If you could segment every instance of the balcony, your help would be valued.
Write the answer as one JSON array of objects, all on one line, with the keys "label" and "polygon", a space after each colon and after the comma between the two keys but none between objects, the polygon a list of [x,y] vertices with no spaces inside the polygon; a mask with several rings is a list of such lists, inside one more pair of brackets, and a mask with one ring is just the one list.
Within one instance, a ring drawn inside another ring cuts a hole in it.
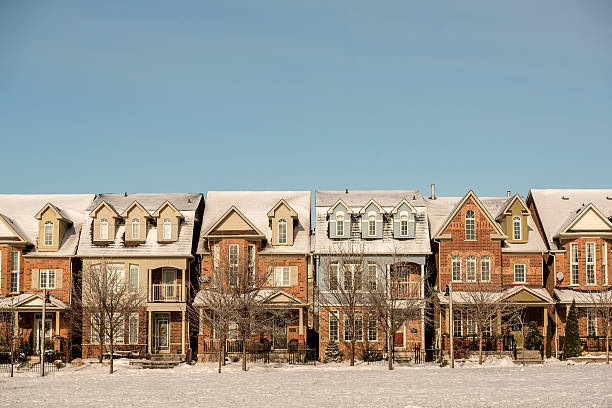
[{"label": "balcony", "polygon": [[184,286],[180,284],[151,284],[149,292],[149,302],[184,302]]}]

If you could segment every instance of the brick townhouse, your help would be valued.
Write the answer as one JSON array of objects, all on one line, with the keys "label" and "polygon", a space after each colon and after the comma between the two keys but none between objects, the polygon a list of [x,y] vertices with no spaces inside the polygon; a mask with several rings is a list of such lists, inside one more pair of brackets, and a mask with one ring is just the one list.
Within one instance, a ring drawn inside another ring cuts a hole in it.
[{"label": "brick townhouse", "polygon": [[[233,268],[240,274],[266,274],[265,282],[257,284],[262,307],[269,308],[275,315],[268,327],[255,334],[246,346],[251,351],[264,344],[270,349],[272,359],[286,357],[289,348],[306,348],[307,336],[313,325],[313,293],[314,271],[310,249],[310,191],[208,191],[206,199],[206,204],[197,252],[201,261],[201,292],[194,301],[194,305],[201,310],[200,316],[198,342],[198,359],[203,360],[217,359],[219,336],[218,331],[202,318],[204,305],[199,299],[214,279],[221,275],[226,267]],[[226,352],[237,353],[243,349],[238,340],[238,335],[230,324]],[[239,282],[243,277],[235,277]]]},{"label": "brick townhouse", "polygon": [[[80,272],[80,260],[75,257],[81,228],[87,217],[86,209],[94,198],[94,194],[12,195],[0,195],[0,312],[3,316],[2,323],[7,324],[8,313],[14,314],[14,334],[19,340],[17,346],[27,354],[40,354],[43,325],[45,319],[46,349],[53,349],[78,355],[80,340],[77,330],[71,330],[72,319],[68,318],[67,312],[71,304],[73,293],[73,277]],[[43,290],[48,290],[49,295],[44,320],[42,314]]]},{"label": "brick townhouse", "polygon": [[532,189],[529,193],[527,202],[536,222],[538,229],[544,238],[549,253],[546,264],[548,271],[546,287],[554,295],[557,305],[554,311],[554,319],[556,323],[555,342],[557,351],[562,350],[567,316],[571,304],[574,300],[578,308],[579,329],[583,350],[590,352],[605,352],[605,334],[601,328],[601,321],[595,310],[601,292],[610,290],[611,281],[610,270],[612,238],[612,189]]}]

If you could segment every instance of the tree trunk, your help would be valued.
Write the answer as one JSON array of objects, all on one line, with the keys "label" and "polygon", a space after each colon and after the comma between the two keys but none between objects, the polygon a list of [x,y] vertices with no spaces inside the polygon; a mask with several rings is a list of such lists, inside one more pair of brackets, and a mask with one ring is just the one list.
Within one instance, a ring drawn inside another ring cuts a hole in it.
[{"label": "tree trunk", "polygon": [[246,349],[246,345],[247,331],[243,329],[242,340],[242,369],[243,371],[247,371],[247,367],[246,356],[247,356]]},{"label": "tree trunk", "polygon": [[482,332],[480,332],[479,335],[479,365],[482,365],[483,361],[483,354],[482,347],[483,339]]},{"label": "tree trunk", "polygon": [[102,364],[103,360],[104,345],[103,343],[102,336],[99,336],[99,363]]},{"label": "tree trunk", "polygon": [[114,346],[112,337],[111,336],[110,343],[110,364],[109,373],[112,374],[113,374],[113,357],[114,353],[113,350]]},{"label": "tree trunk", "polygon": [[610,352],[609,335],[609,329],[607,334],[606,332],[606,364],[610,364]]},{"label": "tree trunk", "polygon": [[218,346],[218,373],[221,373],[222,361],[223,355],[224,353],[222,347],[222,342],[220,338]]},{"label": "tree trunk", "polygon": [[355,364],[355,342],[354,335],[353,338],[351,340],[351,351],[350,366],[354,366]]},{"label": "tree trunk", "polygon": [[393,362],[392,358],[393,350],[393,342],[392,344],[393,337],[390,333],[387,336],[387,344],[388,364],[388,370],[393,370]]}]

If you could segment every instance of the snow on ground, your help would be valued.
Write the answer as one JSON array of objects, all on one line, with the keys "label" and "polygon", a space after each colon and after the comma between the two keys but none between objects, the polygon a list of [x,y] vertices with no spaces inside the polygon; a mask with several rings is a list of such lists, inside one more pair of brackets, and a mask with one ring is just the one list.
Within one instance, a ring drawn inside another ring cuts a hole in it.
[{"label": "snow on ground", "polygon": [[409,367],[404,366],[388,372],[382,364],[369,365],[362,363],[352,368],[345,364],[318,364],[314,366],[290,366],[283,364],[252,364],[247,373],[240,371],[240,363],[233,363],[223,368],[223,374],[217,374],[215,363],[199,363],[193,366],[182,365],[170,370],[145,370],[128,367],[127,360],[116,360],[116,374],[108,375],[108,367],[92,364],[78,369],[66,368],[42,378],[29,374],[21,374],[15,378],[0,375],[0,406],[31,406],[36,405],[74,407],[80,406],[101,407],[113,406],[126,407],[139,406],[173,408],[193,406],[231,407],[235,406],[276,407],[514,407],[569,407],[582,406],[599,407],[612,406],[612,365],[601,364],[569,363],[551,359],[541,366],[517,366],[507,359],[490,359],[481,367],[474,360],[457,364],[455,369],[432,366]]}]

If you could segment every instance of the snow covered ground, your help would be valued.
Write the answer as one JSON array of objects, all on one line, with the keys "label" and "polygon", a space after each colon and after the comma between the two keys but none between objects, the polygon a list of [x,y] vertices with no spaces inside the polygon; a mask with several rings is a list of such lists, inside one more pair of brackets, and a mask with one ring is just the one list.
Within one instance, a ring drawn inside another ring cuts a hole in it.
[{"label": "snow covered ground", "polygon": [[225,366],[223,374],[217,374],[215,364],[201,363],[191,366],[182,365],[172,370],[142,370],[128,367],[126,359],[116,361],[117,373],[108,376],[107,368],[94,364],[79,369],[67,368],[43,378],[30,374],[21,374],[15,378],[0,376],[0,406],[31,406],[38,405],[70,407],[84,406],[97,407],[127,407],[138,406],[174,408],[193,406],[214,407],[252,406],[259,407],[492,407],[571,407],[580,406],[599,407],[612,406],[612,365],[559,362],[551,359],[541,366],[515,366],[508,360],[495,359],[482,368],[473,362],[459,363],[455,369],[434,366],[418,367],[398,367],[392,371],[387,371],[384,365],[360,365],[352,368],[345,364],[317,364],[317,366],[251,365],[248,373],[241,372],[239,362]]}]

